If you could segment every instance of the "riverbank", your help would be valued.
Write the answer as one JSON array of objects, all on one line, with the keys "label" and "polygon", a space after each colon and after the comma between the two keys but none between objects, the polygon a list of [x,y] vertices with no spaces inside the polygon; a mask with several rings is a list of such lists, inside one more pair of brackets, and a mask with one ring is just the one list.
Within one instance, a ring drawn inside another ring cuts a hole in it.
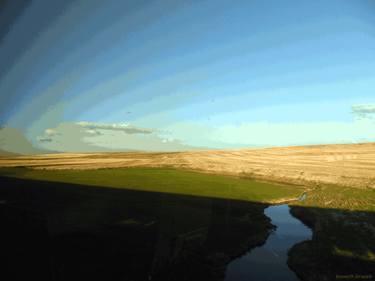
[{"label": "riverbank", "polygon": [[291,207],[291,214],[312,229],[313,233],[313,239],[294,245],[289,252],[288,264],[293,271],[304,281],[327,280],[335,280],[339,279],[352,280],[375,280],[374,270],[375,266],[375,215],[373,212],[355,211],[349,211],[333,209],[311,208],[296,206]]}]

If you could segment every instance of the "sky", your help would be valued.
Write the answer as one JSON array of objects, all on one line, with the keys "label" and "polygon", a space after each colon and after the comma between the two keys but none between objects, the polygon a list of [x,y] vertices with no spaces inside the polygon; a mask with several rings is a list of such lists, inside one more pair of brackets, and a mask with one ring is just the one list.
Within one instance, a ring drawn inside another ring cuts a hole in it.
[{"label": "sky", "polygon": [[57,151],[78,151],[135,150],[168,151],[213,148],[231,148],[365,142],[375,141],[375,2],[371,0],[279,0],[227,1],[220,0],[192,1],[162,0],[158,1],[44,0],[26,1],[0,1],[0,126],[0,146],[12,151],[12,132],[18,129],[35,148]]}]

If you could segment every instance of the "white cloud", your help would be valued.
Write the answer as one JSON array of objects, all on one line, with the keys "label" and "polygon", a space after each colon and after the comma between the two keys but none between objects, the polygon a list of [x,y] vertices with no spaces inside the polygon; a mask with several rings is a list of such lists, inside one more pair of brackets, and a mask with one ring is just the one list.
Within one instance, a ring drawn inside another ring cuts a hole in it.
[{"label": "white cloud", "polygon": [[358,104],[352,106],[352,112],[358,119],[362,119],[366,118],[371,119],[375,116],[375,104]]},{"label": "white cloud", "polygon": [[46,129],[45,132],[46,135],[49,136],[53,136],[58,134],[58,132],[56,130],[52,129]]},{"label": "white cloud", "polygon": [[123,151],[138,150],[149,151],[176,151],[200,148],[229,148],[263,146],[277,146],[344,143],[375,142],[375,122],[369,118],[350,122],[301,122],[291,123],[249,122],[236,125],[231,124],[215,126],[203,125],[198,123],[186,122],[176,123],[158,130],[142,128],[127,124],[83,123],[61,123],[57,127],[47,129],[44,134],[38,138],[40,146],[46,149],[58,151]]},{"label": "white cloud", "polygon": [[128,151],[133,150],[156,151],[172,151],[187,150],[193,148],[183,144],[177,140],[160,136],[156,130],[141,128],[127,124],[115,124],[86,122],[79,122],[75,123],[62,123],[54,128],[49,128],[45,130],[43,135],[37,138],[40,146],[47,149],[58,151],[80,152],[95,151]]},{"label": "white cloud", "polygon": [[375,104],[360,104],[358,105],[353,105],[352,108],[353,112],[358,113],[375,113]]}]

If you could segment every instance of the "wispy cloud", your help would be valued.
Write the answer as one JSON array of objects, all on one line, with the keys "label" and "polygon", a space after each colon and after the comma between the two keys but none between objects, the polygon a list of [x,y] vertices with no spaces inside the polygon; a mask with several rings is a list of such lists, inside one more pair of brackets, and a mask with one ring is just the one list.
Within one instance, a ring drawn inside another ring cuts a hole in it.
[{"label": "wispy cloud", "polygon": [[374,117],[375,113],[375,104],[358,104],[352,106],[352,111],[353,113],[356,117],[361,119],[366,118],[370,118]]},{"label": "wispy cloud", "polygon": [[45,131],[45,135],[48,136],[53,136],[61,134],[57,131],[53,129],[46,129]]},{"label": "wispy cloud", "polygon": [[83,152],[88,151],[127,151],[134,150],[157,151],[174,151],[191,149],[192,147],[187,146],[175,139],[163,137],[158,131],[151,129],[141,128],[128,124],[94,123],[93,122],[78,122],[74,123],[60,123],[56,128],[49,128],[45,130],[43,135],[39,136],[37,139],[41,147],[57,151],[79,151]]}]

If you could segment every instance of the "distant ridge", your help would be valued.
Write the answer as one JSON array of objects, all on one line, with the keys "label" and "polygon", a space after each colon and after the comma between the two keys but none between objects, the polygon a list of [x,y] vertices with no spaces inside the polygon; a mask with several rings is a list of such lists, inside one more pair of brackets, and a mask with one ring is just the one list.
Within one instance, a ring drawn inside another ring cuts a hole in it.
[{"label": "distant ridge", "polygon": [[2,127],[0,130],[0,156],[24,155],[28,155],[48,153],[48,151],[40,149],[34,147],[19,129],[12,128],[6,127]]},{"label": "distant ridge", "polygon": [[8,157],[17,156],[18,154],[10,152],[0,149],[0,157]]}]

